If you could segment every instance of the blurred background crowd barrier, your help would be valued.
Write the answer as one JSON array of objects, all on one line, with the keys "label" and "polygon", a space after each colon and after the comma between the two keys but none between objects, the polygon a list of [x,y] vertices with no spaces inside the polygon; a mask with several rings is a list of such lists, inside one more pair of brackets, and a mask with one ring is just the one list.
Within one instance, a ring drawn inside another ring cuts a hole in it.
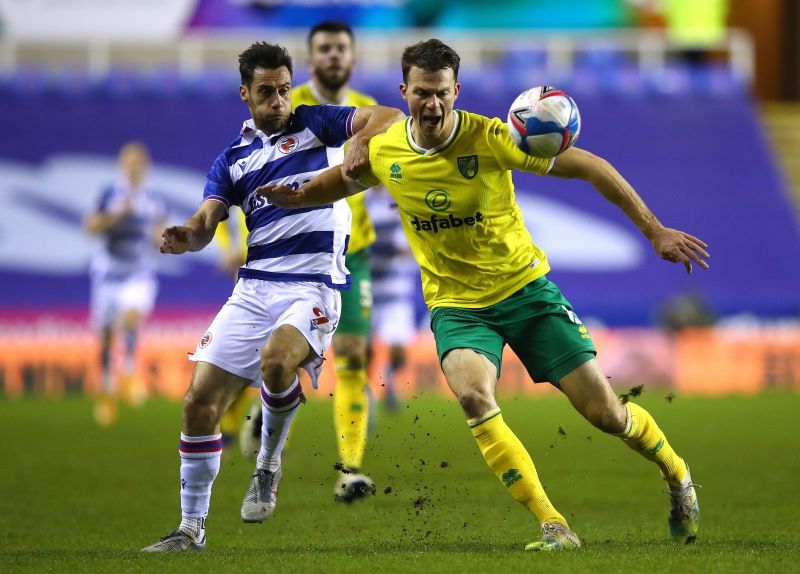
[{"label": "blurred background crowd barrier", "polygon": [[[689,275],[658,259],[624,215],[583,184],[515,173],[519,202],[534,240],[548,252],[555,279],[592,331],[614,385],[659,384],[681,393],[755,392],[767,388],[800,388],[800,238],[797,201],[800,175],[800,3],[790,0],[592,0],[480,2],[291,2],[212,0],[61,1],[51,0],[0,0],[0,193],[5,216],[0,220],[0,394],[91,392],[97,388],[96,343],[88,325],[88,260],[94,244],[82,231],[80,221],[115,174],[115,155],[123,141],[145,141],[153,156],[152,182],[168,199],[171,223],[182,222],[200,202],[205,174],[217,154],[235,137],[248,112],[238,99],[237,55],[256,39],[285,44],[295,59],[295,85],[307,80],[305,39],[308,28],[322,19],[343,19],[355,26],[358,63],[350,85],[386,104],[405,108],[398,92],[401,49],[417,40],[439,36],[460,52],[462,92],[456,107],[504,118],[511,100],[522,90],[538,84],[554,84],[572,93],[582,111],[583,127],[579,145],[610,160],[634,185],[663,222],[701,237],[710,244],[712,270]],[[214,247],[195,255],[162,258],[157,309],[141,343],[140,375],[154,392],[179,398],[188,383],[191,364],[185,359],[231,290],[230,278],[218,270]],[[420,334],[411,349],[400,392],[444,388],[420,299]],[[508,356],[500,389],[547,392],[529,384],[520,364]],[[380,372],[371,381],[380,390]],[[385,351],[376,340],[377,357]]]},{"label": "blurred background crowd barrier", "polygon": [[[622,391],[644,384],[644,391],[662,393],[667,401],[674,396],[735,394],[751,394],[767,390],[800,390],[800,330],[765,328],[748,329],[693,328],[675,335],[640,327],[597,329],[592,332],[603,365],[614,387]],[[44,394],[56,397],[78,394],[99,392],[100,371],[97,359],[99,348],[95,337],[84,328],[69,334],[20,331],[11,336],[0,336],[0,395],[15,397]],[[180,399],[186,389],[193,365],[187,358],[196,345],[197,334],[203,332],[206,323],[158,326],[147,329],[139,354],[137,375],[149,395]],[[433,336],[426,330],[420,332],[407,349],[407,364],[394,375],[395,393],[401,397],[412,397],[421,392],[450,393],[438,364]],[[548,384],[532,385],[523,364],[506,348],[498,391],[500,395],[519,393],[534,395],[557,392]],[[380,365],[388,363],[388,347],[376,340],[369,382],[376,396],[382,396],[385,389]],[[335,388],[334,370],[324,367],[319,390],[306,393],[310,400],[328,399]],[[312,387],[303,371],[300,378],[307,389]],[[326,362],[334,361],[332,351]]]}]

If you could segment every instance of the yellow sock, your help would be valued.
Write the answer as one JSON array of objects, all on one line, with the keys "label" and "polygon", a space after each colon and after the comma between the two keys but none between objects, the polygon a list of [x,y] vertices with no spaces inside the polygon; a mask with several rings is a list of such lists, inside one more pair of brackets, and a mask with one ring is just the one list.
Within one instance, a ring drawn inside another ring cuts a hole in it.
[{"label": "yellow sock", "polygon": [[352,469],[360,469],[366,445],[368,418],[368,401],[366,392],[367,378],[367,370],[356,370],[344,368],[337,364],[337,384],[334,396],[334,420],[337,438],[340,462],[346,467]]},{"label": "yellow sock", "polygon": [[539,480],[533,461],[524,446],[505,423],[499,409],[495,409],[484,416],[468,420],[468,424],[487,463],[508,490],[512,497],[534,514],[539,522],[557,522],[567,525],[565,518],[552,506]]},{"label": "yellow sock", "polygon": [[658,426],[652,416],[643,408],[629,401],[626,405],[628,412],[628,421],[625,431],[619,435],[627,445],[658,465],[664,478],[671,483],[680,482],[685,477],[687,468],[685,463],[675,452],[669,444],[663,432]]},{"label": "yellow sock", "polygon": [[249,406],[251,395],[247,392],[243,392],[240,396],[236,398],[223,415],[220,422],[221,433],[228,436],[233,437],[237,436],[244,422],[247,410]]}]

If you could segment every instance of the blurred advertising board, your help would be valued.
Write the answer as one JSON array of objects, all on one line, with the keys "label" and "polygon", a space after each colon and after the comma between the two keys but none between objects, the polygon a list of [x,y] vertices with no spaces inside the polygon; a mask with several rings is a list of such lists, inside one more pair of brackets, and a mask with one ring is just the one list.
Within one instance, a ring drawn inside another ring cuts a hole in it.
[{"label": "blurred advertising board", "polygon": [[[620,393],[639,385],[667,394],[692,395],[750,394],[772,389],[800,391],[800,327],[789,328],[729,329],[717,328],[689,330],[676,334],[646,328],[593,330],[592,335],[598,349],[600,363],[614,388]],[[0,396],[95,394],[100,387],[97,339],[84,329],[42,325],[38,328],[3,328],[0,337]],[[159,324],[148,327],[140,345],[138,377],[151,394],[179,400],[187,389],[194,364],[188,359],[205,327],[205,318],[186,323]],[[397,395],[409,397],[422,393],[450,394],[439,367],[432,334],[422,331],[409,347],[407,365],[393,375]],[[533,384],[519,360],[506,348],[497,394],[536,394],[556,392],[549,384]],[[336,387],[332,353],[327,356],[319,389],[314,391],[302,372],[308,399],[327,399]],[[381,341],[375,341],[370,383],[379,398],[384,392],[384,367],[389,351]]]}]

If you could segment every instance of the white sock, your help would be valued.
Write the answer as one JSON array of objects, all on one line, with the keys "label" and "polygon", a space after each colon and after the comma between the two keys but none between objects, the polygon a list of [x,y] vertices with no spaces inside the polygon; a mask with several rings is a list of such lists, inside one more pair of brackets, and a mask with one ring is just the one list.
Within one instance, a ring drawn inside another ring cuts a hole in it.
[{"label": "white sock", "polygon": [[189,437],[181,433],[179,452],[181,459],[180,471],[181,485],[180,493],[182,514],[181,530],[191,534],[197,540],[201,539],[205,529],[205,519],[209,510],[212,485],[219,471],[222,451],[222,443],[221,434],[206,436]]},{"label": "white sock", "polygon": [[268,391],[263,382],[261,392],[263,422],[261,432],[262,438],[256,468],[276,472],[281,466],[281,454],[293,420],[302,397],[302,390],[298,377],[286,391],[275,394]]},{"label": "white sock", "polygon": [[205,535],[205,531],[206,517],[189,517],[183,516],[179,528],[180,531],[192,536],[195,542],[201,542]]}]

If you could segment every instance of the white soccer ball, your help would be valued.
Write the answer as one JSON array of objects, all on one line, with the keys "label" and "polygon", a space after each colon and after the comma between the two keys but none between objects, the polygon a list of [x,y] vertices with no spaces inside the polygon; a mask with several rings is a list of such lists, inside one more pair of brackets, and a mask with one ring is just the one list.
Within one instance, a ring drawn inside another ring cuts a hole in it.
[{"label": "white soccer ball", "polygon": [[512,139],[523,152],[536,157],[551,158],[563,152],[573,145],[579,136],[581,125],[580,113],[573,99],[563,91],[550,86],[538,86],[525,91],[515,99],[508,112],[507,125]]}]

